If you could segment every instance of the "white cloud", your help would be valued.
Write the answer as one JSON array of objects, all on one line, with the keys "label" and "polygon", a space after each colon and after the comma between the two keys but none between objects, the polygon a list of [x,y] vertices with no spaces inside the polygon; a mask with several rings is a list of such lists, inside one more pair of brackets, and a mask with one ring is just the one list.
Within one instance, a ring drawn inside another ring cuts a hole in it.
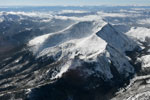
[{"label": "white cloud", "polygon": [[102,19],[101,16],[95,15],[87,15],[89,16],[79,17],[75,17],[61,16],[54,16],[54,18],[59,19],[66,20],[70,19],[70,20],[83,21],[91,21],[95,20]]},{"label": "white cloud", "polygon": [[7,14],[17,15],[21,15],[33,17],[48,17],[48,18],[52,16],[52,12],[45,12],[47,13],[43,12],[26,12],[22,11],[14,12],[15,11],[6,12],[2,11],[1,13],[0,11],[0,16],[4,14],[9,15]]},{"label": "white cloud", "polygon": [[136,27],[138,28],[133,27],[126,33],[129,37],[130,36],[136,39],[141,41],[145,41],[146,36],[147,37],[150,37],[149,33],[150,35],[150,29],[143,27]]},{"label": "white cloud", "polygon": [[70,13],[88,13],[88,11],[78,10],[63,10],[58,14]]},{"label": "white cloud", "polygon": [[139,24],[150,24],[150,18],[145,19],[139,20],[136,22]]},{"label": "white cloud", "polygon": [[33,12],[26,12],[28,13],[24,12],[7,12],[7,14],[9,14],[20,15],[33,16],[37,16],[37,14]]},{"label": "white cloud", "polygon": [[96,13],[99,14],[97,15],[104,17],[125,17],[130,16],[124,13],[106,13],[101,11]]},{"label": "white cloud", "polygon": [[140,12],[133,10],[129,10],[121,9],[120,12],[123,13],[135,13],[136,14]]},{"label": "white cloud", "polygon": [[138,11],[143,10],[145,10],[145,8],[132,8],[132,10]]}]

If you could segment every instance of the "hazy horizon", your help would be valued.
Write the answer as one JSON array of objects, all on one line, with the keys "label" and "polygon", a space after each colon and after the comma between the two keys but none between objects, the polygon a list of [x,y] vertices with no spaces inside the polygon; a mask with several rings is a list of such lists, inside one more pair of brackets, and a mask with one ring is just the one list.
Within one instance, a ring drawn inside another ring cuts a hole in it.
[{"label": "hazy horizon", "polygon": [[83,1],[79,0],[74,1],[72,0],[44,0],[46,1],[40,0],[15,0],[11,1],[13,0],[6,0],[4,1],[0,0],[1,1],[0,6],[125,6],[134,5],[145,6],[149,6],[150,4],[150,0],[81,0]]}]

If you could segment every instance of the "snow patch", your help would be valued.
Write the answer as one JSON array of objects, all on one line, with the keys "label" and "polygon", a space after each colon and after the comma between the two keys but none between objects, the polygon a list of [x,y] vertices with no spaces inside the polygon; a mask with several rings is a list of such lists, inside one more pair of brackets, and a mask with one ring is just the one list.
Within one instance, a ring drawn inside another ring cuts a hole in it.
[{"label": "snow patch", "polygon": [[87,56],[87,58],[91,58],[96,55],[104,51],[106,47],[107,43],[105,41],[98,37],[94,34],[95,35],[92,35],[88,37],[83,39],[79,42],[78,42],[76,47],[79,52],[78,53],[82,54],[83,57],[81,57],[85,59]]},{"label": "snow patch", "polygon": [[142,67],[145,68],[150,67],[150,55],[144,55],[146,56],[142,56],[141,59],[142,63]]},{"label": "snow patch", "polygon": [[71,60],[69,61],[67,61],[66,64],[65,64],[62,66],[60,72],[55,76],[51,78],[53,79],[60,78],[63,74],[63,73],[67,72],[67,71],[69,68],[71,64]]},{"label": "snow patch", "polygon": [[28,45],[30,46],[39,45],[43,43],[44,43],[44,42],[50,35],[51,34],[46,34],[38,37],[36,37],[30,41],[29,41]]},{"label": "snow patch", "polygon": [[2,18],[0,18],[0,23],[4,21],[4,19]]}]

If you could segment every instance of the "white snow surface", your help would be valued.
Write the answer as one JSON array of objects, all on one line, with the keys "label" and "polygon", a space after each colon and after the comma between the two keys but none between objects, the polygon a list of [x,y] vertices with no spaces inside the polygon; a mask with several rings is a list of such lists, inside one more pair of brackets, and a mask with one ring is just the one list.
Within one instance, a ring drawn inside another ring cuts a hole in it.
[{"label": "white snow surface", "polygon": [[31,49],[35,52],[40,52],[46,48],[48,48],[58,46],[62,44],[71,40],[74,41],[72,40],[77,40],[82,39],[83,41],[83,38],[87,38],[87,37],[92,35],[92,34],[97,32],[105,23],[106,22],[100,21],[97,22],[93,21],[86,21],[82,22],[79,22],[72,25],[61,31],[54,33],[50,33],[45,35],[39,36],[29,41],[28,46],[31,46],[35,49]]},{"label": "white snow surface", "polygon": [[36,37],[30,41],[29,41],[28,45],[30,46],[39,45],[43,43],[44,43],[44,41],[48,38],[50,34],[46,34],[38,37]]},{"label": "white snow surface", "polygon": [[141,59],[142,63],[142,67],[145,68],[150,67],[150,55],[144,55],[146,56],[142,56]]},{"label": "white snow surface", "polygon": [[127,99],[123,99],[126,100],[149,100],[150,94],[150,92],[149,91],[145,91],[145,92],[140,93],[134,96],[131,96]]}]

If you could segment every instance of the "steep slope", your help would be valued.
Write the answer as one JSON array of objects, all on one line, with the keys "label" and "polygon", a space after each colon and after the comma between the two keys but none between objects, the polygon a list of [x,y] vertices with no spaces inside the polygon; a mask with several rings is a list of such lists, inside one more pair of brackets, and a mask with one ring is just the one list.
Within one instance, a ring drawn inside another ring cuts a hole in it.
[{"label": "steep slope", "polygon": [[[2,98],[8,95],[14,95],[14,88],[16,94],[19,93],[26,97],[28,94],[28,99],[35,99],[34,95],[35,96],[43,96],[46,95],[43,91],[43,95],[36,95],[41,92],[35,90],[37,87],[41,91],[42,86],[48,86],[49,91],[54,91],[54,93],[59,90],[60,86],[65,87],[64,91],[68,91],[63,96],[67,95],[67,99],[71,95],[75,96],[74,92],[70,92],[71,86],[76,92],[82,89],[86,91],[92,91],[98,88],[102,93],[106,90],[108,93],[109,88],[122,86],[134,73],[134,67],[129,63],[129,59],[124,52],[129,50],[129,51],[133,50],[137,45],[132,42],[127,36],[123,35],[115,30],[110,24],[106,24],[104,21],[100,20],[101,21],[83,21],[72,25],[61,31],[38,36],[29,41],[27,45],[22,48],[11,57],[0,62],[1,66],[1,72],[0,70],[1,80],[0,87],[6,87],[0,91],[1,94],[3,94]],[[57,92],[55,97],[50,96],[49,99],[56,100],[56,97],[58,97]],[[56,91],[55,91],[50,87],[54,85]],[[68,87],[61,85],[68,84]],[[40,100],[40,97],[39,98],[36,100]],[[7,81],[7,86],[5,84]],[[65,98],[61,100],[66,100]],[[120,43],[116,42],[119,41]],[[9,64],[6,63],[9,62]]]},{"label": "steep slope", "polygon": [[150,81],[149,83],[150,77],[149,73],[150,71],[150,62],[149,64],[150,58],[150,41],[149,43],[150,33],[149,35],[150,30],[148,28],[142,27],[131,27],[125,34],[131,37],[132,39],[132,40],[136,41],[136,42],[141,48],[142,49],[138,52],[131,52],[130,54],[131,58],[135,58],[133,60],[138,68],[139,66],[137,73],[134,77],[135,78],[131,79],[130,84],[125,87],[125,89],[121,89],[117,94],[118,95],[111,100],[137,100],[141,99],[148,100],[150,99],[149,90],[150,92]]},{"label": "steep slope", "polygon": [[[114,77],[111,73],[110,68],[112,62],[119,74],[127,74],[124,76],[129,76],[129,73],[133,73],[134,71],[133,67],[130,64],[124,53],[126,51],[132,51],[137,45],[131,40],[126,36],[118,32],[109,24],[103,24],[92,21],[90,22],[80,22],[76,24],[69,27],[63,31],[38,37],[34,39],[29,42],[29,46],[33,46],[31,50],[33,50],[34,53],[37,48],[39,49],[36,51],[37,57],[41,57],[45,55],[48,56],[52,56],[55,60],[62,59],[66,58],[71,60],[69,60],[63,65],[60,71],[55,77],[59,76],[60,78],[63,73],[64,73],[71,68],[71,69],[75,69],[77,67],[82,65],[83,64],[79,61],[82,60],[82,62],[88,62],[92,63],[94,62],[98,63],[95,65],[100,65],[99,68],[99,72],[103,74],[106,79],[110,79]],[[79,60],[78,63],[74,63],[74,60],[77,56]],[[44,40],[41,40],[41,43],[36,43],[40,38]],[[97,58],[101,58],[100,62]],[[83,70],[84,68],[80,69]],[[97,31],[94,30],[97,29]]]},{"label": "steep slope", "polygon": [[108,44],[112,46],[118,50],[123,52],[128,51],[132,51],[137,45],[134,41],[130,39],[125,35],[115,30],[115,28],[113,28],[113,26],[108,23],[107,25],[106,25],[98,32],[96,34],[106,41]]},{"label": "steep slope", "polygon": [[[48,56],[52,57],[57,61],[61,60],[65,60],[61,65],[57,66],[55,72],[54,70],[55,74],[48,70],[48,73],[51,73],[51,79],[58,80],[53,84],[50,84],[40,88],[41,89],[35,89],[31,92],[30,93],[31,98],[28,99],[30,99],[35,96],[37,96],[36,98],[41,98],[38,95],[43,88],[48,87],[50,92],[51,90],[52,92],[51,85],[53,88],[53,85],[58,89],[61,89],[58,87],[64,84],[69,84],[68,87],[64,86],[63,87],[67,88],[63,91],[69,91],[69,93],[72,92],[68,89],[74,86],[81,89],[74,89],[74,91],[79,91],[77,92],[82,94],[83,93],[78,90],[82,89],[86,91],[87,88],[89,92],[93,90],[90,89],[100,89],[100,93],[105,91],[106,92],[108,88],[117,87],[121,86],[125,83],[129,81],[128,80],[134,73],[134,68],[130,63],[130,59],[126,56],[125,52],[128,51],[133,51],[137,46],[137,44],[125,35],[116,31],[110,24],[103,24],[102,26],[97,29],[97,31],[91,33],[85,32],[77,38],[74,34],[70,37],[70,33],[65,33],[71,39],[61,40],[59,41],[64,41],[55,45],[50,45],[45,46],[41,52],[38,52],[37,57]],[[53,41],[54,37],[48,36],[46,40]],[[47,44],[51,42],[44,42],[39,45]],[[66,29],[70,31],[70,28]],[[76,34],[80,34],[80,31],[79,33],[77,32]],[[90,81],[92,80],[98,80],[96,81]],[[71,95],[73,95],[74,96],[75,95],[71,93]],[[62,34],[60,33],[55,33],[58,34]],[[53,95],[57,95],[57,93]],[[52,98],[51,96],[48,98]],[[72,26],[71,29],[73,29]],[[36,48],[36,43],[35,46]]]},{"label": "steep slope", "polygon": [[[41,36],[37,37],[30,41],[29,40],[29,44],[27,45],[31,46],[35,46],[34,47],[39,49],[35,52],[39,52],[41,51],[45,48],[50,47],[55,47],[55,46],[63,44],[65,42],[75,39],[80,39],[88,36],[94,33],[106,23],[102,21],[85,21],[81,22],[83,21],[79,22],[70,26],[63,30],[55,33],[51,33]],[[42,43],[38,43],[40,42],[41,39]],[[37,42],[38,40],[39,42]]]}]

